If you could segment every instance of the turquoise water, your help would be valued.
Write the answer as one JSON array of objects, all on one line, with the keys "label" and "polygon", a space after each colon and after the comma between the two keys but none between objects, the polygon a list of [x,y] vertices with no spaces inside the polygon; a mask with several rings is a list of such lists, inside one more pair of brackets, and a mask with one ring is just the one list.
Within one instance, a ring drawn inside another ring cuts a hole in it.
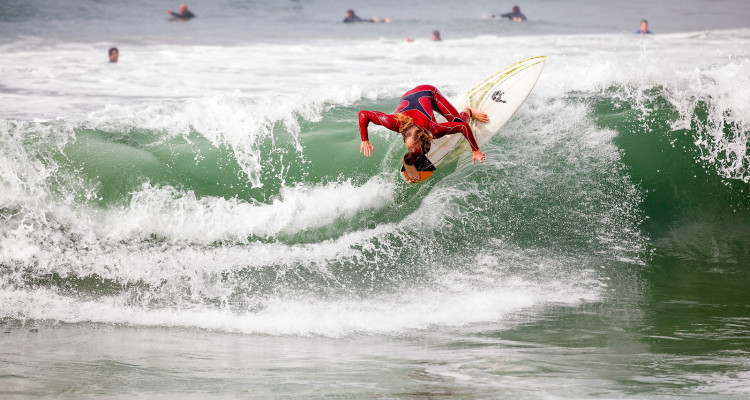
[{"label": "turquoise water", "polygon": [[[748,55],[747,5],[728,1],[705,16],[702,2],[652,5],[642,18],[637,1],[617,15],[594,2],[520,4],[530,20],[528,26],[484,19],[497,6],[481,3],[455,11],[437,9],[431,19],[412,16],[424,3],[406,4],[390,25],[343,26],[336,3],[190,3],[198,18],[185,24],[170,23],[147,2],[109,4],[81,1],[68,8],[12,2],[2,4],[0,78],[0,316],[0,398],[440,398],[463,399],[516,398],[745,398],[750,390],[748,262],[750,258]],[[419,83],[434,83],[453,100],[479,80],[513,62],[544,53],[549,59],[537,86],[513,119],[483,148],[488,160],[474,167],[466,153],[455,152],[427,183],[407,185],[396,172],[404,149],[390,131],[371,127],[374,157],[359,155],[358,110],[393,111],[402,93]],[[395,6],[352,4],[360,15],[386,15]],[[629,33],[646,16],[657,35],[642,38]],[[121,61],[111,66],[103,56],[110,45],[120,46]],[[435,24],[443,29],[443,43],[425,39]],[[144,21],[139,34],[125,35],[138,18]],[[565,24],[554,18],[569,9],[588,11],[568,14]]]}]

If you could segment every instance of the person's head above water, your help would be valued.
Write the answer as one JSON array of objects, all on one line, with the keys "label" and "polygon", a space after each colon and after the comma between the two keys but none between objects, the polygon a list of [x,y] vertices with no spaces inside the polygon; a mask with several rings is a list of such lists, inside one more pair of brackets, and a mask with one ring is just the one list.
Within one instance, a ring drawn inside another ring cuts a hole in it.
[{"label": "person's head above water", "polygon": [[512,12],[515,13],[520,13],[520,7],[516,5],[512,7]]},{"label": "person's head above water", "polygon": [[111,48],[110,48],[108,52],[109,56],[109,62],[112,63],[116,63],[118,60],[119,54],[119,50],[115,47]]},{"label": "person's head above water", "polygon": [[648,26],[648,21],[644,19],[640,23],[640,32],[642,32],[644,33],[649,31]]},{"label": "person's head above water", "polygon": [[431,37],[433,41],[439,41],[441,40],[440,33],[438,30],[434,30],[436,31],[433,31]]},{"label": "person's head above water", "polygon": [[180,4],[179,7],[179,12],[184,15],[187,10],[188,9],[186,4]]}]

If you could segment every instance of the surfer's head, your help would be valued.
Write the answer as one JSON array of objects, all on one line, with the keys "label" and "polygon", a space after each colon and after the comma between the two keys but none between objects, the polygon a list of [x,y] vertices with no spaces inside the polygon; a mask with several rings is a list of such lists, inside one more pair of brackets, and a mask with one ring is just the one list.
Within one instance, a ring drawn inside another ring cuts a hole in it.
[{"label": "surfer's head", "polygon": [[432,135],[424,130],[419,126],[413,123],[411,118],[401,113],[396,113],[394,115],[399,125],[399,131],[402,135],[406,147],[409,153],[417,155],[429,151],[430,143],[432,139]]},{"label": "surfer's head", "polygon": [[640,23],[640,32],[648,32],[649,28],[648,27],[648,21],[644,19]]},{"label": "surfer's head", "polygon": [[115,47],[111,48],[110,48],[108,52],[109,56],[109,59],[111,63],[116,63],[118,60],[119,54],[119,50]]},{"label": "surfer's head", "polygon": [[410,154],[417,156],[422,153],[428,153],[432,136],[417,125],[412,124],[408,126],[401,132],[404,140],[405,145]]},{"label": "surfer's head", "polygon": [[403,139],[406,146],[410,153],[416,153],[421,150],[422,138],[420,134],[422,131],[418,126],[414,125],[410,125],[407,129],[402,132]]}]

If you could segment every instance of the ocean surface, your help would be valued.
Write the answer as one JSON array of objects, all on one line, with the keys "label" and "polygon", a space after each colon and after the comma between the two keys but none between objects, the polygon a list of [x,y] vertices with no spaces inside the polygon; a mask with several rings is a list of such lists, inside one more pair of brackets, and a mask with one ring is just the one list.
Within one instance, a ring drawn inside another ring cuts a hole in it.
[{"label": "ocean surface", "polygon": [[[627,1],[542,0],[519,3],[528,23],[486,18],[509,10],[515,4],[484,0],[463,4],[454,1],[202,0],[187,3],[198,18],[187,22],[169,21],[166,10],[180,4],[139,0],[4,0],[0,2],[0,399],[159,399],[742,399],[750,396],[750,3],[746,0]],[[484,148],[486,163],[473,166],[466,152],[454,154],[427,183],[408,185],[396,173],[404,147],[397,135],[380,127],[369,128],[375,151],[370,159],[359,154],[358,110],[394,111],[402,94],[418,84],[433,84],[454,101],[480,80],[514,62],[540,54],[549,57],[537,86],[512,120]],[[391,24],[342,24],[348,7],[363,17],[391,17]],[[654,35],[633,35],[645,17]],[[119,47],[119,63],[108,64],[107,48]],[[435,28],[442,32],[442,43],[428,40]]]}]

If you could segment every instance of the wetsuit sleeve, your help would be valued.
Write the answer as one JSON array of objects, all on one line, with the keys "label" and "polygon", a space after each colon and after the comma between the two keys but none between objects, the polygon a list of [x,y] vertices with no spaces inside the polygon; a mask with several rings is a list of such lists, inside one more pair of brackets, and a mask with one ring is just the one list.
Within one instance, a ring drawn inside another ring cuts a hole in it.
[{"label": "wetsuit sleeve", "polygon": [[346,18],[342,21],[345,23],[364,22],[373,22],[370,20],[365,20],[355,15],[350,17],[344,17]]},{"label": "wetsuit sleeve", "polygon": [[189,10],[184,13],[186,14],[177,13],[173,11],[170,12],[171,15],[177,18],[188,20],[196,16],[191,12]]},{"label": "wetsuit sleeve", "polygon": [[398,131],[398,123],[396,119],[393,115],[375,111],[365,111],[363,110],[358,113],[361,139],[362,141],[369,140],[367,129],[369,123],[372,122],[378,125],[381,125],[392,131]]},{"label": "wetsuit sleeve", "polygon": [[468,123],[462,121],[460,122],[447,122],[439,124],[435,123],[431,123],[430,129],[434,138],[439,138],[446,135],[458,133],[460,132],[468,141],[473,151],[479,150],[479,147]]},{"label": "wetsuit sleeve", "polygon": [[528,20],[527,19],[523,13],[518,13],[510,12],[512,13],[508,13],[500,15],[500,17],[508,18],[508,19],[512,20],[515,18],[519,18],[524,21]]}]

